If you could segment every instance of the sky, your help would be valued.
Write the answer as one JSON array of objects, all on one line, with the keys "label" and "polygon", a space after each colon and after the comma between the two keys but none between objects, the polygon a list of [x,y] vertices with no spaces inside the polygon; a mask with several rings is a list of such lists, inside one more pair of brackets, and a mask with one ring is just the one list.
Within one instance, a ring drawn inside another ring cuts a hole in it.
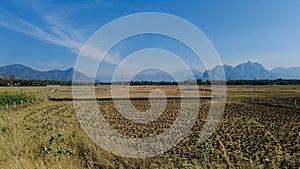
[{"label": "sky", "polygon": [[[89,1],[79,0],[70,1],[50,0],[2,0],[0,4],[0,66],[11,64],[23,64],[39,70],[60,69],[67,69],[74,66],[79,53],[87,40],[99,29],[110,22],[121,17],[131,14],[143,12],[160,12],[175,15],[187,20],[199,28],[211,41],[219,55],[223,64],[236,65],[243,62],[249,61],[261,63],[268,69],[276,67],[291,67],[300,66],[300,1],[296,0],[285,1],[281,0],[247,0],[241,1],[237,0],[227,1],[218,0],[214,1],[194,0],[189,1],[179,0],[166,0],[160,1],[140,0],[93,0]],[[176,53],[194,69],[202,69],[203,67],[192,59],[193,53],[181,44],[169,38],[155,35],[145,35],[132,37],[114,47],[103,66],[104,74],[118,65],[114,60],[120,61],[135,51],[147,48],[162,48]]]}]

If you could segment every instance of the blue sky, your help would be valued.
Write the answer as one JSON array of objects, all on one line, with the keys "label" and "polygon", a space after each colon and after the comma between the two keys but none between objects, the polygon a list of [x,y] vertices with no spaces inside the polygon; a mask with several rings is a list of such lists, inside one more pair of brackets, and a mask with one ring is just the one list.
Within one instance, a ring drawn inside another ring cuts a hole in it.
[{"label": "blue sky", "polygon": [[[281,0],[266,0],[200,1],[196,0],[192,1],[174,0],[152,1],[148,0],[140,1],[136,0],[110,1],[101,0],[89,1],[70,1],[26,0],[22,1],[14,0],[2,0],[0,4],[0,65],[19,63],[41,70],[58,69],[66,69],[74,66],[79,51],[89,37],[102,26],[122,16],[139,12],[160,12],[172,14],[183,18],[191,22],[204,32],[214,45],[223,63],[233,65],[250,60],[261,63],[269,69],[276,67],[287,67],[300,66],[300,1],[296,0],[285,1]],[[132,38],[115,48],[113,52],[119,58],[124,58],[136,49],[159,47],[172,50],[177,50],[184,61],[190,52],[172,41],[168,42],[166,38],[160,39],[154,36],[146,36]],[[194,65],[190,62],[191,67],[200,69],[198,65]]]}]

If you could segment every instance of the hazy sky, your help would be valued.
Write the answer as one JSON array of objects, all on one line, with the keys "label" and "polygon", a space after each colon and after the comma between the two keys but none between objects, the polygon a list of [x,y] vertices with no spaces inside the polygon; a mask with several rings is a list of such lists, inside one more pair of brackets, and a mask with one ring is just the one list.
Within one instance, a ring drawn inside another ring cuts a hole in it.
[{"label": "hazy sky", "polygon": [[[139,12],[160,12],[172,14],[183,18],[194,24],[206,34],[213,44],[220,56],[223,63],[233,65],[250,60],[261,63],[269,69],[276,67],[287,67],[300,66],[300,0],[262,0],[202,1],[166,0],[160,1],[140,0],[104,1],[99,0],[91,1],[71,1],[26,0],[22,1],[16,0],[2,0],[0,4],[0,65],[19,63],[41,70],[56,69],[66,69],[74,66],[79,51],[89,37],[102,26],[119,17]],[[157,37],[145,36],[131,39],[115,48],[113,52],[121,60],[136,49],[160,46],[172,50],[181,49],[182,59],[190,53],[173,42],[169,42],[165,39],[161,39]],[[191,63],[191,67],[198,67]]]}]

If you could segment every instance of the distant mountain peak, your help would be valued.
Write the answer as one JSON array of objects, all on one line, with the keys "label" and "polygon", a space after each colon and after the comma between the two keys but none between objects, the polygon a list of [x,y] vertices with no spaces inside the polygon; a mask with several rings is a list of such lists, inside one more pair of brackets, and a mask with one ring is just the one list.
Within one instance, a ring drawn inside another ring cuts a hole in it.
[{"label": "distant mountain peak", "polygon": [[1,68],[20,68],[33,69],[31,68],[21,64],[14,64],[10,65],[6,65]]},{"label": "distant mountain peak", "polygon": [[289,67],[291,68],[277,67],[279,68],[275,68],[270,71],[275,75],[275,76],[279,78],[290,79],[300,79],[300,67]]},{"label": "distant mountain peak", "polygon": [[247,61],[247,62],[239,64],[234,67],[230,65],[219,65],[212,69],[205,72],[203,78],[208,80],[211,79],[218,80],[222,80],[224,76],[221,74],[224,70],[226,80],[242,80],[265,79],[272,79],[276,78],[273,74],[264,68],[264,66],[258,63],[250,61]]}]

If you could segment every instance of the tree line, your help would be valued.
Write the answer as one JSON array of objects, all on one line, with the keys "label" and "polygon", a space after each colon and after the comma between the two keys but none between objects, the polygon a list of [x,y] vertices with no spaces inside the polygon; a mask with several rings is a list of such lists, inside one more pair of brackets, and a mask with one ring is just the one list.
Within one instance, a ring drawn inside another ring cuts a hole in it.
[{"label": "tree line", "polygon": [[[119,82],[114,82],[110,83],[106,82],[98,82],[94,83],[88,82],[77,82],[75,83],[71,81],[65,81],[43,80],[27,80],[13,79],[15,80],[7,79],[0,79],[0,86],[38,86],[59,85],[65,86],[78,85],[108,85],[113,84],[134,85],[193,85],[197,83],[199,85],[223,84],[224,84],[224,81],[220,81],[214,80],[215,81],[203,80],[199,79],[195,81],[171,82],[165,81],[158,82],[150,81],[141,81]],[[275,80],[227,80],[226,83],[228,85],[300,85],[300,80],[292,79],[277,79]]]},{"label": "tree line", "polygon": [[46,80],[27,80],[13,79],[15,80],[7,79],[0,79],[0,86],[39,86],[56,85],[64,85],[68,86],[72,85],[72,82],[70,81],[62,81]]},{"label": "tree line", "polygon": [[[265,79],[267,80],[228,80],[226,81],[226,85],[300,85],[300,80],[294,79],[283,79],[269,80]],[[199,85],[208,85],[215,84],[213,85],[223,84],[221,85],[225,84],[225,82],[220,80],[211,80],[213,81],[197,79],[196,82],[194,81],[173,82],[167,82],[163,81],[159,82],[145,81],[132,81],[128,84],[133,85],[172,85],[185,84],[189,85],[190,84],[192,85],[197,83]]]}]

